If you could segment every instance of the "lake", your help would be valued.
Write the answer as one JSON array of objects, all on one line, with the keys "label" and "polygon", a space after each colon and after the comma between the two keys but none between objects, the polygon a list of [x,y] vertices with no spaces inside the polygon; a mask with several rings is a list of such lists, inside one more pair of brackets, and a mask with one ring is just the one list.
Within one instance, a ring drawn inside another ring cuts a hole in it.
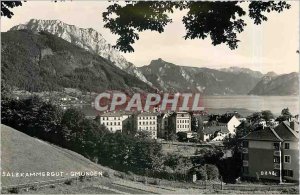
[{"label": "lake", "polygon": [[[256,111],[270,110],[276,115],[280,115],[282,109],[288,107],[291,113],[295,115],[295,114],[299,114],[299,96],[250,96],[246,95],[240,96],[234,95],[236,96],[203,96],[202,99],[203,104],[200,104],[205,107],[207,112],[212,113],[224,113],[228,111],[237,111],[244,116],[246,116]],[[92,106],[88,105],[86,106],[81,106],[81,108],[85,113],[85,114],[90,116],[98,114]]]},{"label": "lake", "polygon": [[215,110],[224,110],[228,109],[232,112],[232,109],[245,109],[251,111],[271,110],[274,114],[279,115],[282,109],[288,107],[292,114],[299,114],[299,96],[250,96],[244,95],[246,96],[207,96],[203,97],[203,105],[207,108],[208,112],[210,109]]}]

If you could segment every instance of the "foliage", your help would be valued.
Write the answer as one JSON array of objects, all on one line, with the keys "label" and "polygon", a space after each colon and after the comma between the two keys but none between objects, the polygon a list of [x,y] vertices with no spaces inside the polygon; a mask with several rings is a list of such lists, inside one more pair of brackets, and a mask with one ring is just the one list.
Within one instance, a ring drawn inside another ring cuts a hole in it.
[{"label": "foliage", "polygon": [[197,179],[203,180],[204,181],[208,179],[206,168],[205,166],[202,166],[195,168],[195,171],[194,169],[196,176],[197,174]]},{"label": "foliage", "polygon": [[262,116],[262,118],[266,121],[271,121],[269,120],[274,119],[274,117],[273,113],[269,110],[265,110],[261,112]]},{"label": "foliage", "polygon": [[1,16],[4,16],[10,18],[14,15],[12,11],[10,9],[15,7],[22,6],[22,2],[20,1],[1,1]]},{"label": "foliage", "polygon": [[101,140],[97,145],[97,151],[99,162],[104,165],[106,165],[118,170],[138,171],[141,169],[151,169],[155,168],[156,160],[160,158],[157,158],[157,156],[160,156],[161,148],[160,144],[158,144],[152,140],[144,139],[139,139],[135,137],[130,136],[119,133],[113,134],[107,134],[103,136]]},{"label": "foliage", "polygon": [[281,112],[281,114],[276,120],[280,122],[287,121],[289,121],[292,116],[292,115],[289,110],[289,108],[284,108]]},{"label": "foliage", "polygon": [[12,127],[27,134],[56,144],[71,149],[84,155],[90,157],[95,156],[95,145],[107,131],[105,127],[92,120],[86,119],[84,115],[79,111],[73,108],[66,110],[64,114],[62,109],[48,102],[43,102],[38,97],[34,96],[29,98],[20,100],[12,99],[2,99],[1,104],[1,109],[2,123]]},{"label": "foliage", "polygon": [[206,165],[207,179],[210,180],[218,180],[219,178],[219,170],[217,166],[210,164],[206,164],[205,167]]},{"label": "foliage", "polygon": [[142,130],[138,131],[137,131],[135,136],[140,139],[151,139],[152,137],[152,135],[150,131]]},{"label": "foliage", "polygon": [[193,166],[192,162],[187,158],[177,154],[170,154],[166,156],[164,162],[164,169],[167,170],[172,171],[170,172],[184,173],[192,168]]},{"label": "foliage", "polygon": [[[173,13],[176,9],[181,10],[187,10],[187,14],[183,17],[182,21],[186,29],[185,39],[205,39],[210,37],[213,45],[217,45],[224,43],[228,45],[230,49],[236,49],[238,46],[237,34],[242,32],[246,24],[243,18],[246,14],[246,11],[239,5],[245,1],[226,1],[220,2],[198,1],[181,1],[177,2],[165,1],[167,2],[155,1],[149,2],[143,1],[133,2],[129,1],[123,6],[116,3],[107,7],[107,11],[102,14],[105,23],[104,27],[110,29],[111,32],[120,36],[115,46],[118,50],[125,52],[133,52],[134,50],[132,46],[139,37],[138,32],[149,30],[162,33],[167,24],[171,23],[172,21],[168,14]],[[272,12],[270,11],[280,12],[285,9],[289,9],[290,5],[283,1],[276,2],[272,1],[265,2],[261,1],[251,1],[248,5],[249,13],[249,17],[254,20],[254,24],[261,24],[262,21],[266,21],[267,19],[263,12]]]}]

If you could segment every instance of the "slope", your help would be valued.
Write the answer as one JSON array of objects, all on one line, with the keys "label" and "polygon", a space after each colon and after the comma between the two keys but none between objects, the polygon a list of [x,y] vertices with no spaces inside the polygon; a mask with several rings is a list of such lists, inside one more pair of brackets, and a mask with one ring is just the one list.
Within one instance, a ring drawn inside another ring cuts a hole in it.
[{"label": "slope", "polygon": [[96,54],[91,53],[83,49],[60,38],[45,32],[37,33],[25,30],[13,31],[2,33],[2,52],[1,50],[2,57],[1,61],[2,65],[1,69],[2,77],[2,81],[5,81],[9,85],[30,91],[57,91],[66,88],[74,88],[86,91],[100,92],[106,90],[129,90],[127,91],[143,90],[147,91],[153,89],[149,85],[143,82],[139,79],[118,68],[109,61]]},{"label": "slope", "polygon": [[[74,152],[52,145],[38,139],[29,136],[5,125],[1,125],[1,166],[2,172],[11,173],[26,173],[51,172],[64,172],[63,177],[66,177],[73,171],[101,171],[107,168],[105,168],[92,162],[80,155]],[[14,177],[1,176],[2,186],[15,185],[20,184],[31,183],[35,181],[45,181],[63,178],[59,176],[48,176]]]}]

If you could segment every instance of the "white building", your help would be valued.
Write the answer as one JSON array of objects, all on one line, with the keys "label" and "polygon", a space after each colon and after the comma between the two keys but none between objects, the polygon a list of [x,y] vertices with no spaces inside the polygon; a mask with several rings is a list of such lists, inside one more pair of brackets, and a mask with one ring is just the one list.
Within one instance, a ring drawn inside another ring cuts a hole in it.
[{"label": "white building", "polygon": [[175,133],[182,132],[186,132],[191,131],[191,117],[189,113],[187,112],[176,112],[178,113],[174,113],[170,116],[171,118],[171,123],[173,127],[174,130],[173,131],[175,130]]},{"label": "white building", "polygon": [[124,119],[123,115],[121,113],[107,112],[109,113],[105,113],[101,115],[100,116],[100,124],[101,124],[105,125],[108,129],[110,131],[114,133],[117,131],[122,131],[123,124],[122,123]]},{"label": "white building", "polygon": [[147,112],[143,112],[136,115],[136,117],[135,122],[137,131],[146,131],[150,132],[151,138],[156,139],[157,139],[157,115],[154,113]]},{"label": "white building", "polygon": [[229,131],[229,133],[233,135],[236,134],[236,128],[241,124],[240,119],[239,121],[237,117],[236,119],[236,115],[235,117],[234,115],[229,117],[223,116],[222,117],[218,119],[218,124],[221,126],[226,126]]}]

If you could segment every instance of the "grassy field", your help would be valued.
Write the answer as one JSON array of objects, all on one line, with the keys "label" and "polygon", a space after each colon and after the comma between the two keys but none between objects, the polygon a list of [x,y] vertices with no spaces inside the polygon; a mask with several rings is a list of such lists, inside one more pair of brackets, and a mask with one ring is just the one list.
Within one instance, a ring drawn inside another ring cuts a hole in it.
[{"label": "grassy field", "polygon": [[2,176],[2,186],[14,185],[37,181],[52,180],[64,177],[70,177],[71,172],[78,171],[101,171],[105,168],[92,162],[80,155],[76,153],[47,143],[35,138],[33,138],[25,134],[4,125],[1,125],[1,158],[2,172],[17,173],[50,172],[64,172],[63,176],[50,176],[12,177]]}]

